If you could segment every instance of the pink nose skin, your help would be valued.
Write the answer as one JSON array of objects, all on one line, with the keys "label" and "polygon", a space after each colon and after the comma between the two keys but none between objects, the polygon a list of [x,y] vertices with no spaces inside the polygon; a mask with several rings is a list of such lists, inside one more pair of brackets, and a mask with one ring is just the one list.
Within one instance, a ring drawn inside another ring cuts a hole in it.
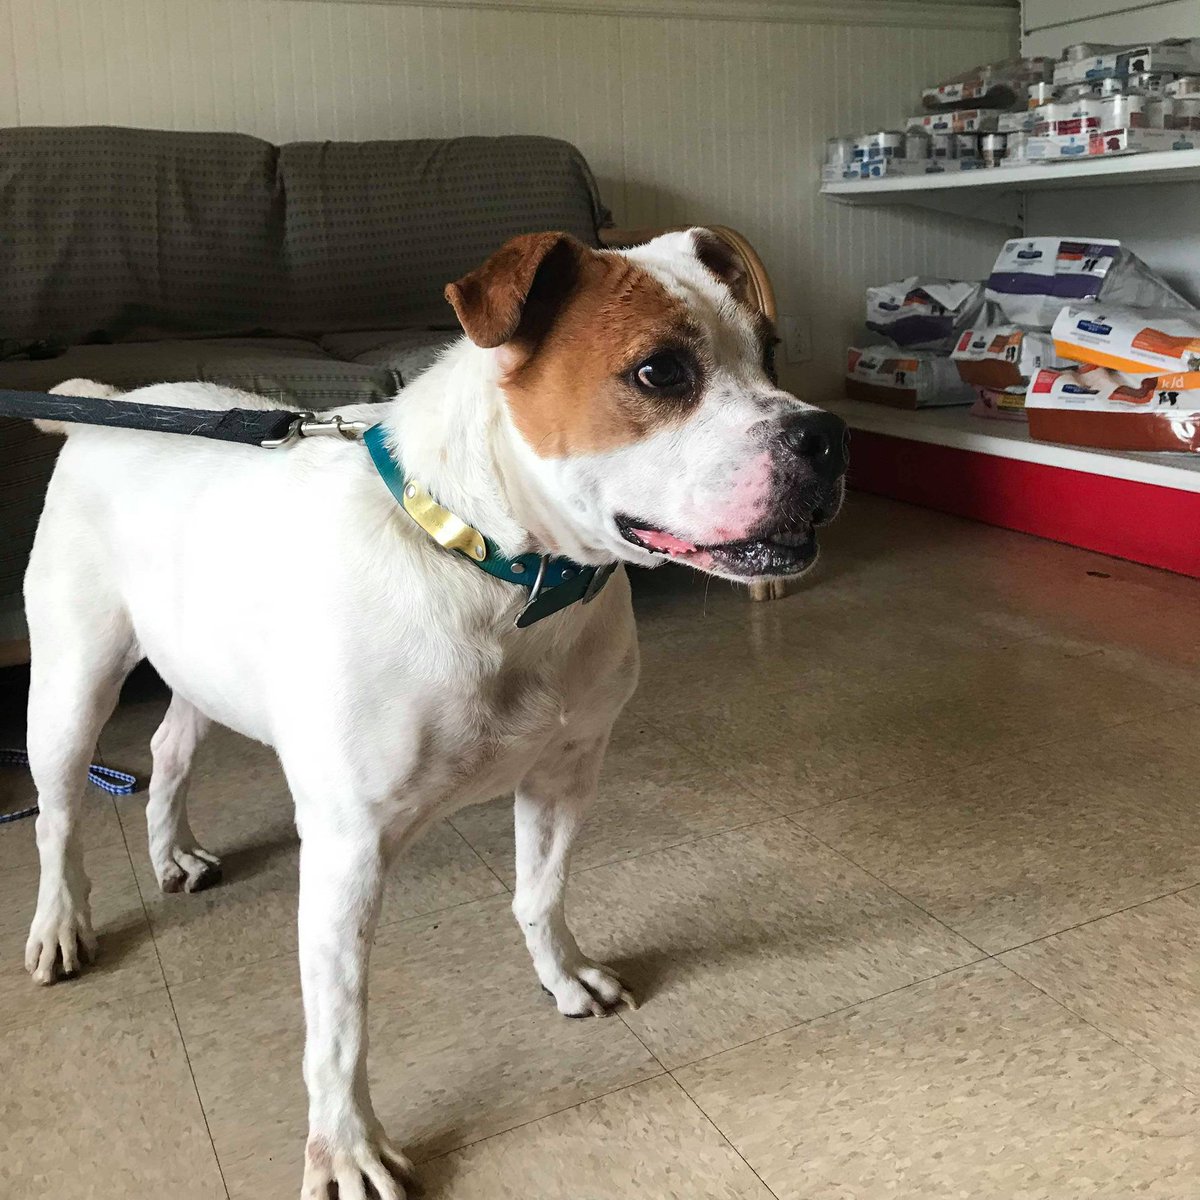
[{"label": "pink nose skin", "polygon": [[697,539],[702,544],[717,544],[744,540],[760,525],[770,505],[773,470],[772,458],[769,452],[763,452],[731,476],[724,495],[697,498],[702,507],[697,507],[689,524],[693,528],[711,528],[711,533]]}]

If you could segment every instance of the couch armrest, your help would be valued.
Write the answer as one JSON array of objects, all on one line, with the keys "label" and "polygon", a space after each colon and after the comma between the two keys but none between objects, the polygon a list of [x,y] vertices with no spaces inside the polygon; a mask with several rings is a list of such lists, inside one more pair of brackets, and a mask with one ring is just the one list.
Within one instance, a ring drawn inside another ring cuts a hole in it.
[{"label": "couch armrest", "polygon": [[[744,267],[750,296],[760,311],[773,322],[777,317],[775,294],[768,274],[760,257],[746,238],[731,228],[717,225],[703,227],[721,240],[733,251]],[[688,226],[633,229],[600,229],[599,238],[604,247],[623,248],[646,242],[661,234],[689,228]]]}]

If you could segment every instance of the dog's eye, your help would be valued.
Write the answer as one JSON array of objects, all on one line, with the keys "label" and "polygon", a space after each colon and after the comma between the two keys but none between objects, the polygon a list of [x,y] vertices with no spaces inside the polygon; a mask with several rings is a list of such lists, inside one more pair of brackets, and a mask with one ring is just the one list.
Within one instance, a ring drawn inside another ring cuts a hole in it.
[{"label": "dog's eye", "polygon": [[642,387],[652,390],[676,389],[688,383],[691,378],[687,366],[679,354],[672,351],[664,351],[652,356],[635,369],[635,378]]}]

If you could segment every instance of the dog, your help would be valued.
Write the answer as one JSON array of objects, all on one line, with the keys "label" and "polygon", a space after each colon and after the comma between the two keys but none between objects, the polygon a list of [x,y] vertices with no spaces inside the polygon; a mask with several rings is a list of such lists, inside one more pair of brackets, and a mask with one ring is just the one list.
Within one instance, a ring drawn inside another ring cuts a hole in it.
[{"label": "dog", "polygon": [[[517,875],[513,907],[540,982],[566,1016],[603,1015],[633,1000],[616,974],[583,954],[563,916],[571,838],[595,794],[609,732],[638,680],[638,650],[625,563],[650,568],[670,560],[739,582],[802,575],[816,560],[815,529],[835,516],[844,494],[845,424],[777,387],[771,363],[772,329],[749,303],[739,265],[710,232],[689,229],[622,251],[597,251],[559,232],[518,237],[445,291],[466,335],[389,404],[338,409],[343,416],[377,423],[384,452],[409,481],[394,496],[368,452],[341,439],[308,438],[275,452],[181,436],[80,425],[43,427],[67,435],[48,492],[24,586],[32,655],[27,746],[42,808],[36,826],[41,872],[25,967],[43,985],[76,973],[96,952],[78,823],[86,766],[128,671],[147,658],[173,692],[153,741],[147,817],[150,858],[163,890],[195,890],[215,881],[221,864],[192,834],[183,798],[194,751],[214,720],[276,750],[294,798],[300,846],[299,952],[307,1036],[302,1068],[311,1106],[301,1196],[403,1200],[412,1165],[384,1134],[367,1090],[365,1018],[368,962],[386,868],[425,828],[463,806],[514,792]],[[469,561],[486,538],[502,561],[547,555],[594,574],[585,596],[533,624],[513,626],[534,591]],[[128,399],[197,409],[280,407],[262,398],[206,383],[142,387]],[[449,550],[412,516],[404,501],[418,492],[460,540]],[[118,396],[105,385],[75,379],[55,389],[68,395]]]}]

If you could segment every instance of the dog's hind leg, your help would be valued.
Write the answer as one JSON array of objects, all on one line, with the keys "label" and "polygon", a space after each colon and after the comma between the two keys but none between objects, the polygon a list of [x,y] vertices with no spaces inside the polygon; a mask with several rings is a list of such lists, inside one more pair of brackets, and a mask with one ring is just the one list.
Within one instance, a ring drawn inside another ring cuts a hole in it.
[{"label": "dog's hind leg", "polygon": [[140,657],[128,619],[123,611],[98,612],[92,605],[86,625],[67,615],[72,606],[30,604],[31,660],[27,746],[40,809],[35,828],[41,868],[37,904],[26,947],[24,964],[37,983],[51,984],[60,976],[73,976],[97,951],[89,907],[90,883],[85,872],[78,823],[89,763],[101,728],[115,707],[122,681]]},{"label": "dog's hind leg", "polygon": [[633,998],[613,972],[583,955],[566,921],[564,904],[571,843],[586,810],[595,799],[607,736],[539,764],[525,777],[517,791],[514,808],[516,845],[516,884],[513,907],[542,986],[554,996],[559,1011],[572,1017],[608,1015],[623,1003],[634,1008]]},{"label": "dog's hind leg", "polygon": [[151,742],[153,761],[146,812],[150,858],[160,887],[165,892],[198,891],[220,881],[220,860],[199,845],[191,829],[187,813],[186,796],[194,752],[211,725],[209,719],[180,695],[174,693],[169,707]]}]

